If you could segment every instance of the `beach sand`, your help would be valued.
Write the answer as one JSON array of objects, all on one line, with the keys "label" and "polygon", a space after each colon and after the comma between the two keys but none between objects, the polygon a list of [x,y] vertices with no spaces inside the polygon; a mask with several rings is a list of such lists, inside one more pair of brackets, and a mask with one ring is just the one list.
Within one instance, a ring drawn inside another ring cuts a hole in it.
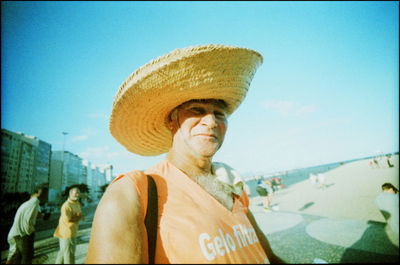
[{"label": "beach sand", "polygon": [[[368,220],[382,222],[386,221],[376,206],[375,201],[376,197],[381,193],[381,185],[386,182],[391,182],[394,186],[399,187],[399,156],[396,154],[393,168],[371,168],[369,165],[369,160],[362,160],[343,165],[324,174],[325,176],[326,189],[319,189],[314,187],[309,180],[306,180],[292,185],[286,189],[280,190],[275,193],[272,202],[273,205],[279,206],[279,211],[297,212],[322,216],[334,217],[339,217],[362,220]],[[256,197],[251,201],[252,203],[261,204],[261,197]]]},{"label": "beach sand", "polygon": [[376,206],[375,199],[381,192],[381,185],[386,182],[391,182],[394,186],[399,187],[399,158],[396,154],[393,168],[371,168],[367,159],[349,163],[324,173],[326,189],[316,189],[309,180],[299,182],[276,192],[272,200],[272,208],[277,209],[270,212],[264,212],[262,204],[262,197],[255,197],[250,199],[250,208],[256,219],[258,224],[267,237],[274,252],[287,263],[312,263],[320,259],[328,263],[374,263],[399,262],[399,234],[392,230]]}]

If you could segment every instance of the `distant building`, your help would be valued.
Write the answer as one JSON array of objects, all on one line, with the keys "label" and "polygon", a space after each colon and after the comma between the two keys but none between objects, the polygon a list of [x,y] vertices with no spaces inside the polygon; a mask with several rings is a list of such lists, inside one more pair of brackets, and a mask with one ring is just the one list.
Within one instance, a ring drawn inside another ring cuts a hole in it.
[{"label": "distant building", "polygon": [[97,184],[94,177],[94,171],[92,168],[92,164],[90,161],[86,160],[82,160],[83,168],[83,177],[86,181],[85,183],[88,185],[89,189],[89,197],[93,200],[97,200],[97,191],[96,193],[97,188]]},{"label": "distant building", "polygon": [[96,195],[95,199],[100,199],[101,195],[102,195],[101,192],[100,187],[106,184],[106,175],[104,169],[98,166],[93,165],[92,168],[93,172],[92,170],[95,185],[94,188],[95,193]]},{"label": "distant building", "polygon": [[107,184],[105,183],[110,183],[113,179],[113,166],[110,164],[102,164],[104,165],[99,165],[99,167],[103,172],[105,176],[104,183],[101,185]]},{"label": "distant building", "polygon": [[40,184],[45,183],[49,183],[50,174],[51,152],[51,145],[41,140],[34,136],[26,136],[26,141],[31,142],[35,149],[35,156],[33,172],[33,187]]},{"label": "distant building", "polygon": [[66,187],[76,184],[81,184],[83,179],[84,170],[82,162],[83,159],[79,157],[79,156],[68,151],[53,151],[51,158],[50,186],[49,196],[49,200],[53,202],[58,200]]},{"label": "distant building", "polygon": [[2,128],[1,143],[2,148],[1,159],[1,189],[2,193],[27,192],[32,193],[35,185],[49,182],[50,169],[51,145],[33,136],[29,136],[19,132],[16,133]]},{"label": "distant building", "polygon": [[61,160],[53,160],[52,158],[50,168],[51,168],[50,172],[49,191],[49,202],[58,202],[59,199],[61,199],[62,188],[61,173],[62,164]]}]

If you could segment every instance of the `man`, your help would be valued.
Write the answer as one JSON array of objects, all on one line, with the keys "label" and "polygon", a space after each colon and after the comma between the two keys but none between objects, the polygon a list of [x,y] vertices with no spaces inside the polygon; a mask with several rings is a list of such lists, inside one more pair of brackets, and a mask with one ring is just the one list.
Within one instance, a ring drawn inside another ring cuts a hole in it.
[{"label": "man", "polygon": [[256,190],[260,197],[263,197],[263,201],[264,211],[266,212],[270,212],[270,207],[272,196],[273,191],[269,184],[267,179],[262,178],[261,180],[260,178],[257,184]]},{"label": "man", "polygon": [[69,196],[62,206],[61,210],[61,214],[58,225],[54,234],[54,236],[59,238],[60,249],[57,256],[56,260],[56,264],[74,264],[75,262],[76,238],[80,219],[81,220],[85,220],[85,218],[82,214],[80,202],[79,201],[80,191],[78,187],[72,187],[69,191]]},{"label": "man", "polygon": [[376,203],[379,209],[386,220],[388,224],[394,232],[399,233],[399,199],[398,190],[393,184],[389,183],[385,183],[381,185],[382,193],[376,197]]},{"label": "man", "polygon": [[32,260],[34,255],[34,236],[36,220],[38,215],[39,205],[45,203],[48,198],[48,187],[44,184],[43,184],[35,188],[35,189],[29,200],[23,203],[18,209],[15,216],[13,224],[8,235],[8,242],[10,246],[7,264],[32,264]]},{"label": "man", "polygon": [[144,172],[135,170],[119,177],[108,187],[99,204],[94,218],[86,263],[149,263],[147,230],[144,221],[147,209],[147,174],[154,178],[158,193],[158,221],[154,263],[261,263],[280,261],[272,252],[268,242],[248,208],[249,202],[242,180],[238,173],[226,164],[212,162],[212,158],[222,144],[228,125],[227,118],[240,104],[244,98],[256,69],[262,62],[262,55],[252,50],[221,45],[209,45],[178,49],[141,67],[123,83],[115,98],[110,123],[111,134],[130,151],[140,155],[149,156],[167,153],[165,159]]}]

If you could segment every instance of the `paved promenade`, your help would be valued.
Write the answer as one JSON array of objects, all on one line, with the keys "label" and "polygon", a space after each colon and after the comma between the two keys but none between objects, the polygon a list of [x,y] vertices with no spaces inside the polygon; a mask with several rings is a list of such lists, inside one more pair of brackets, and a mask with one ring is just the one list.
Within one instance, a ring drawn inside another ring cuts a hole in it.
[{"label": "paved promenade", "polygon": [[[263,209],[260,197],[251,198],[250,207],[263,231],[267,236],[275,253],[288,263],[311,263],[324,261],[328,263],[383,263],[399,261],[399,234],[392,231],[390,227],[386,225],[385,220],[377,208],[375,202],[375,198],[381,191],[381,183],[390,182],[399,188],[399,159],[396,155],[394,168],[371,168],[366,160],[359,161],[347,164],[325,173],[327,187],[323,189],[318,189],[312,186],[308,180],[294,184],[287,188],[276,192],[272,204],[280,210],[265,213]],[[35,241],[35,255],[34,264],[54,264],[58,249],[58,241],[55,237]],[[91,228],[79,230],[76,258],[76,264],[84,264],[86,257]],[[7,251],[2,251],[2,263],[4,263]]]}]

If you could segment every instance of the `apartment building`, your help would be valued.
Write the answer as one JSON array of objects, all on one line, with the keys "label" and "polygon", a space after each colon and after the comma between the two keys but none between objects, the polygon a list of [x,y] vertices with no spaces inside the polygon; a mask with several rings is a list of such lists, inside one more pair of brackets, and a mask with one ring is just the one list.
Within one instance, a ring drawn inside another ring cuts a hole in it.
[{"label": "apartment building", "polygon": [[50,172],[51,152],[51,145],[41,140],[34,136],[26,136],[25,140],[31,143],[35,148],[35,156],[33,172],[33,186],[35,186],[44,183],[49,183]]},{"label": "apartment building", "polygon": [[27,192],[31,194],[36,184],[37,185],[49,182],[49,171],[51,152],[51,145],[33,136],[29,136],[19,132],[13,132],[2,128],[1,143],[2,148],[1,159],[1,193]]}]

